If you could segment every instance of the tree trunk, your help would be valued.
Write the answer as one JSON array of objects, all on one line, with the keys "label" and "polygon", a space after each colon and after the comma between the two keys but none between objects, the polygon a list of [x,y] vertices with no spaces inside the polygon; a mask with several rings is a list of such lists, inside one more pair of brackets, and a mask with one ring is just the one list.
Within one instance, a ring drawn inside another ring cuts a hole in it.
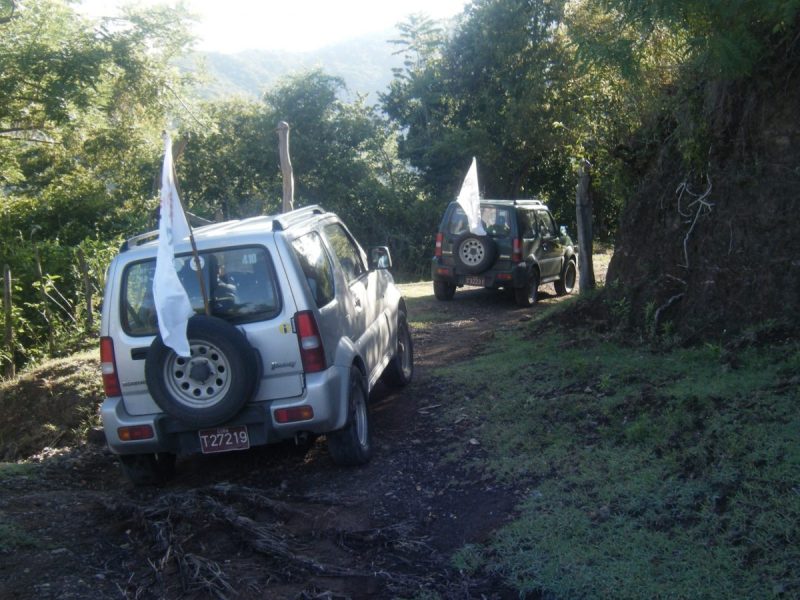
[{"label": "tree trunk", "polygon": [[293,195],[294,191],[293,172],[290,158],[289,141],[289,135],[290,127],[287,122],[281,121],[278,125],[276,130],[279,138],[279,149],[280,161],[283,183],[283,195],[282,212],[285,213],[293,210],[294,199]]},{"label": "tree trunk", "polygon": [[593,267],[592,242],[593,244],[592,221],[591,178],[590,170],[592,165],[584,158],[579,167],[576,200],[576,209],[579,249],[579,284],[580,292],[584,293],[596,287],[595,277]]}]

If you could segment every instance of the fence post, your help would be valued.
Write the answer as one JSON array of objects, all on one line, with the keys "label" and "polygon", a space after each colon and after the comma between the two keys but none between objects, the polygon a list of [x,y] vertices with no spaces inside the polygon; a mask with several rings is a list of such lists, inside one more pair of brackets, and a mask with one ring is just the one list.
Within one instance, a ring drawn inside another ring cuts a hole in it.
[{"label": "fence post", "polygon": [[289,140],[290,134],[290,127],[287,122],[283,121],[278,123],[276,130],[279,138],[279,154],[283,185],[282,213],[286,213],[294,209],[294,192],[293,171],[290,156]]},{"label": "fence post", "polygon": [[77,249],[77,253],[80,269],[82,274],[85,298],[86,302],[86,332],[91,333],[93,329],[93,314],[92,289],[88,266],[82,248],[78,247]]},{"label": "fence post", "polygon": [[38,248],[34,247],[36,275],[40,286],[40,294],[43,306],[43,315],[48,326],[48,339],[49,357],[55,356],[55,346],[54,329],[48,306],[48,301],[42,267]]},{"label": "fence post", "polygon": [[9,265],[4,265],[4,292],[3,297],[4,301],[5,327],[4,344],[9,357],[8,362],[5,367],[5,376],[12,379],[15,375],[15,369],[13,343],[12,303],[12,288],[11,271]]},{"label": "fence post", "polygon": [[576,209],[579,249],[578,257],[579,263],[579,285],[580,293],[584,294],[596,287],[595,276],[593,266],[593,251],[592,209],[591,186],[591,165],[588,160],[582,159],[579,166],[578,181],[576,192]]}]

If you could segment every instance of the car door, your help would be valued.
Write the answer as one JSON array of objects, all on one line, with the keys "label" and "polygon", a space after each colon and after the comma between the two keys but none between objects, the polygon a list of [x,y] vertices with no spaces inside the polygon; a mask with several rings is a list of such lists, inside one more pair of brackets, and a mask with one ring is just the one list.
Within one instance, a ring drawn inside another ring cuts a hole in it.
[{"label": "car door", "polygon": [[368,271],[363,251],[341,223],[336,222],[324,225],[324,232],[345,282],[345,296],[344,301],[347,308],[346,316],[349,335],[366,364],[370,380],[374,379],[372,375],[378,364],[384,351],[385,324],[381,322],[383,295],[379,295],[377,273]]},{"label": "car door", "polygon": [[536,210],[536,218],[539,224],[540,242],[538,261],[540,266],[540,271],[542,279],[555,277],[560,273],[562,259],[564,251],[557,232],[553,219],[549,212],[545,210]]},{"label": "car door", "polygon": [[540,241],[538,222],[537,223],[535,211],[523,208],[518,209],[518,221],[519,233],[522,245],[522,257],[526,259],[532,256],[538,260],[537,254]]}]

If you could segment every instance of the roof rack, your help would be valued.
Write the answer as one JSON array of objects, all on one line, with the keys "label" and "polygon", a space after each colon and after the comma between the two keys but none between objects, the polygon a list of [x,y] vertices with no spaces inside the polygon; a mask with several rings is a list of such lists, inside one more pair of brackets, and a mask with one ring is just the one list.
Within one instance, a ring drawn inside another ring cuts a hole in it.
[{"label": "roof rack", "polygon": [[122,244],[119,251],[120,253],[128,251],[130,248],[138,246],[150,241],[158,239],[159,235],[159,230],[154,230],[149,232],[137,235],[127,239]]},{"label": "roof rack", "polygon": [[313,214],[323,214],[326,212],[321,206],[314,204],[291,211],[287,213],[276,216],[273,220],[273,231],[283,231],[294,223],[307,217]]},{"label": "roof rack", "polygon": [[[123,242],[120,248],[120,252],[124,252],[132,248],[154,240],[158,239],[159,235],[159,229],[147,232],[129,238]],[[209,225],[218,225],[219,223],[209,220],[185,210],[185,214],[189,223],[193,228],[198,226],[203,227]]]},{"label": "roof rack", "polygon": [[545,203],[538,199],[512,199],[514,200],[507,199],[485,198],[480,200],[481,202],[490,203],[495,203],[508,206],[546,206]]}]

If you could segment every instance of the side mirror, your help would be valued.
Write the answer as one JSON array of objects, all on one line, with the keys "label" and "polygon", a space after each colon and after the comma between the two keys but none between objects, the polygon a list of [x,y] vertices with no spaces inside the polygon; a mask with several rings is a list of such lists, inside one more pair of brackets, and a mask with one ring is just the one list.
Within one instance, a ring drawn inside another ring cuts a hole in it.
[{"label": "side mirror", "polygon": [[390,269],[392,266],[392,261],[390,252],[388,247],[384,246],[371,248],[369,252],[369,266],[370,270],[383,269]]},{"label": "side mirror", "polygon": [[560,228],[560,232],[562,236],[568,237],[569,235],[566,225],[561,225]]}]

